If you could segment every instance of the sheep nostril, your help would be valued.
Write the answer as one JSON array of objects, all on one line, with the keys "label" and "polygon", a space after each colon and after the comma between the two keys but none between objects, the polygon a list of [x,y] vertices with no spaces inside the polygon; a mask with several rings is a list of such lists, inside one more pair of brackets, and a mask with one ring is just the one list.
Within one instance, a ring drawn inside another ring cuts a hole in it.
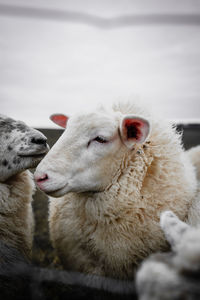
[{"label": "sheep nostril", "polygon": [[37,183],[38,182],[42,182],[48,180],[48,176],[49,175],[45,174],[43,175],[38,178],[36,178]]},{"label": "sheep nostril", "polygon": [[47,144],[46,139],[40,138],[35,138],[35,137],[31,139],[31,143],[41,145],[46,145]]}]

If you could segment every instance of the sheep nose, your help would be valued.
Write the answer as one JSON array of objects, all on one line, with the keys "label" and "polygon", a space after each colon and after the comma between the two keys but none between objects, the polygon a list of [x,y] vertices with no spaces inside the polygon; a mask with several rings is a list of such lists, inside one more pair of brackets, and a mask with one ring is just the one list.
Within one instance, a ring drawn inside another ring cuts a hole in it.
[{"label": "sheep nose", "polygon": [[44,186],[43,185],[49,178],[47,174],[43,174],[40,176],[35,175],[34,178],[37,185],[40,189],[40,190],[44,190]]},{"label": "sheep nose", "polygon": [[40,176],[35,176],[35,181],[38,183],[43,182],[47,180],[48,180],[48,175],[46,174],[44,174]]},{"label": "sheep nose", "polygon": [[42,137],[36,138],[38,137],[34,137],[32,138],[31,139],[31,143],[39,145],[44,145],[45,147],[47,143],[47,139],[45,138],[40,138]]}]

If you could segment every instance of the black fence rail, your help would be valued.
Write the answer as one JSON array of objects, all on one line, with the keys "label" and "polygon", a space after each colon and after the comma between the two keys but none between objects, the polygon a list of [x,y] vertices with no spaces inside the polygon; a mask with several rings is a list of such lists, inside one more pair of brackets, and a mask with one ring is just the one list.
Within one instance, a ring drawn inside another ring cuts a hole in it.
[{"label": "black fence rail", "polygon": [[183,134],[182,138],[184,147],[185,149],[189,149],[195,146],[200,145],[200,124],[178,124],[177,126],[177,130],[182,132]]}]

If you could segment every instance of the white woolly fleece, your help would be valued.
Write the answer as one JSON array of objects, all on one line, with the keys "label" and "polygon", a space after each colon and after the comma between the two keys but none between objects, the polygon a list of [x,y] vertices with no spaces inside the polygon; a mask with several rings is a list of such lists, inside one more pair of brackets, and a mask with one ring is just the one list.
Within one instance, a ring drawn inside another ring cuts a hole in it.
[{"label": "white woolly fleece", "polygon": [[[182,220],[187,220],[188,210],[197,192],[197,182],[194,167],[182,148],[180,136],[172,126],[164,121],[151,116],[133,104],[118,104],[109,112],[115,122],[112,126],[119,127],[119,121],[123,116],[133,114],[147,119],[151,125],[151,132],[147,140],[142,144],[136,145],[133,151],[121,144],[118,150],[112,149],[112,154],[106,156],[106,160],[102,157],[101,164],[92,165],[101,170],[102,186],[109,182],[104,190],[96,192],[71,192],[57,199],[50,197],[49,222],[51,239],[58,254],[66,268],[84,272],[119,278],[132,278],[136,267],[140,261],[153,252],[166,249],[167,244],[159,225],[161,211],[172,210]],[[87,129],[87,115],[79,116],[75,123],[72,116],[71,122],[60,140],[44,159],[41,166],[45,166],[54,172],[55,167],[59,179],[59,169],[64,180],[65,163],[70,173],[73,167],[76,162],[75,158],[68,160],[76,150],[69,152],[74,146],[76,142],[79,148],[79,129],[77,120],[86,122],[85,127]],[[76,131],[76,136],[67,141],[64,136],[70,136],[70,130]],[[104,114],[101,110],[102,126],[105,128]],[[79,182],[82,186],[87,185],[87,180]],[[77,128],[72,128],[72,124],[77,124]],[[91,125],[92,113],[89,117]],[[109,119],[107,111],[105,118]]]}]

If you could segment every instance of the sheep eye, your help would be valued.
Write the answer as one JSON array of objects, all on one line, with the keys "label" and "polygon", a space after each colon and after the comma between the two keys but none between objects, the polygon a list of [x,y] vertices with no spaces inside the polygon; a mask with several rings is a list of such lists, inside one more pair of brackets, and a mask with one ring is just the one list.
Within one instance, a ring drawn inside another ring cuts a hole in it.
[{"label": "sheep eye", "polygon": [[87,147],[89,147],[92,142],[97,142],[103,144],[108,142],[109,141],[104,138],[100,136],[97,136],[97,137],[89,141]]},{"label": "sheep eye", "polygon": [[99,136],[98,136],[94,139],[93,140],[93,141],[97,141],[99,143],[108,143],[106,142],[108,141],[103,138]]}]

